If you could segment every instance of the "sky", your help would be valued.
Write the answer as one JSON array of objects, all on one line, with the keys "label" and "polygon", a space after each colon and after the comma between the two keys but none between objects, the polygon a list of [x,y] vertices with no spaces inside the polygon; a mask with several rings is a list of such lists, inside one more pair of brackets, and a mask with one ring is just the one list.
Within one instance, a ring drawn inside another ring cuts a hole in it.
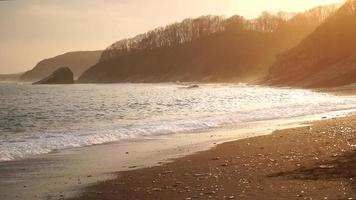
[{"label": "sky", "polygon": [[294,12],[306,10],[319,5],[345,2],[345,0],[0,0],[0,74],[5,74],[23,72],[32,68],[43,59],[53,57],[71,51],[104,49],[111,44],[123,38],[129,38],[157,27],[180,21],[189,17],[197,17],[208,14],[229,16],[237,14],[249,18],[257,17],[263,11],[277,12],[281,11]]}]

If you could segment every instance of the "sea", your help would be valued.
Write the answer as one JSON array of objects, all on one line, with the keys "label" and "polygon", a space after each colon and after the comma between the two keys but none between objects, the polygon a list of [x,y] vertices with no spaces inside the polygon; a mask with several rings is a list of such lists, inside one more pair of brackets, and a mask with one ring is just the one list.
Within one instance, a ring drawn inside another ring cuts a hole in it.
[{"label": "sea", "polygon": [[178,133],[191,134],[225,128],[231,128],[242,123],[278,119],[282,119],[326,113],[336,111],[354,111],[356,107],[356,96],[340,96],[309,90],[285,88],[277,88],[239,84],[202,84],[197,87],[189,87],[185,84],[176,83],[156,84],[85,84],[63,85],[35,85],[19,83],[0,83],[0,162],[25,159],[41,154],[45,154],[61,150],[115,142],[122,142],[122,143]]}]

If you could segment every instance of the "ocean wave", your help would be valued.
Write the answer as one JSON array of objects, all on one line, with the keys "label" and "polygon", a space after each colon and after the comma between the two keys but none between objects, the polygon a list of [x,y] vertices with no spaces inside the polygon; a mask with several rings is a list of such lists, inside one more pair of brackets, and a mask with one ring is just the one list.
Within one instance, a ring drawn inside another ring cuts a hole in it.
[{"label": "ocean wave", "polygon": [[45,133],[40,134],[32,133],[37,136],[32,137],[26,136],[25,138],[21,137],[16,138],[16,140],[2,141],[0,147],[0,161],[7,161],[25,158],[34,155],[42,154],[64,149],[81,147],[114,142],[124,142],[129,140],[150,138],[155,136],[164,135],[168,135],[176,133],[184,133],[188,134],[200,131],[209,131],[215,129],[226,127],[232,127],[239,124],[249,122],[278,119],[285,119],[289,118],[315,114],[320,114],[344,109],[344,113],[353,111],[356,107],[352,106],[345,106],[331,107],[324,105],[319,107],[302,105],[293,105],[293,109],[286,107],[274,107],[270,109],[254,110],[243,112],[230,113],[222,115],[201,117],[190,119],[184,119],[164,121],[142,122],[138,122],[124,126],[120,125],[104,127],[95,129],[82,130],[78,132],[54,133],[47,134]]},{"label": "ocean wave", "polygon": [[[227,84],[205,84],[194,90],[180,90],[181,85],[167,84],[130,84],[96,85],[52,86],[35,87],[31,85],[15,85],[7,84],[0,87],[0,116],[0,161],[6,161],[26,158],[40,154],[48,153],[58,150],[115,142],[124,142],[131,140],[150,138],[160,135],[168,135],[176,133],[191,133],[235,126],[247,122],[277,119],[282,119],[356,108],[356,96],[335,96],[328,94],[299,89],[267,88],[268,87]],[[22,97],[26,93],[26,98]]]}]

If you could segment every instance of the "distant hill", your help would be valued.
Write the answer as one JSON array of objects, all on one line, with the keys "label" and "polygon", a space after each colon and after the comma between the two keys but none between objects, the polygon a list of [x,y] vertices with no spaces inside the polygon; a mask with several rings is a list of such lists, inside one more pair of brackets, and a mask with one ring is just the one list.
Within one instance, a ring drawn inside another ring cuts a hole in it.
[{"label": "distant hill", "polygon": [[189,19],[139,35],[133,38],[119,41],[112,45],[104,51],[99,62],[88,70],[79,78],[79,82],[155,82],[178,81],[247,81],[259,78],[267,74],[270,66],[274,61],[277,54],[295,46],[304,38],[316,29],[323,21],[337,10],[337,4],[313,9],[303,13],[291,14],[281,12],[275,15],[265,12],[259,18],[252,20],[247,20],[239,16],[234,16],[227,19],[217,16],[206,16],[195,19]]},{"label": "distant hill", "polygon": [[9,82],[7,81],[13,82],[18,81],[23,73],[20,73],[16,74],[0,74],[0,82]]},{"label": "distant hill", "polygon": [[319,27],[296,47],[280,55],[277,60],[273,65],[270,72],[270,76],[271,84],[304,87],[328,87],[339,86],[356,83],[356,0],[349,0],[332,16],[329,18]]},{"label": "distant hill", "polygon": [[32,70],[26,72],[22,75],[20,79],[21,81],[32,82],[38,81],[48,76],[61,67],[69,67],[73,72],[75,77],[79,77],[82,73],[90,67],[94,65],[98,62],[101,55],[103,51],[79,51],[77,52],[71,52],[51,58],[40,61]]}]

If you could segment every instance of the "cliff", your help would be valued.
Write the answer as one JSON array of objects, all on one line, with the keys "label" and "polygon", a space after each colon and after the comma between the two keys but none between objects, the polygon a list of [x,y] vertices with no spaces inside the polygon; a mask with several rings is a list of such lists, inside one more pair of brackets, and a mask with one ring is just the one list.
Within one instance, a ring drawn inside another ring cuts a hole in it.
[{"label": "cliff", "polygon": [[187,19],[182,22],[153,30],[130,39],[122,40],[113,44],[104,51],[99,62],[81,75],[78,82],[154,82],[187,81],[248,81],[257,79],[267,74],[270,66],[274,61],[276,55],[296,45],[309,34],[329,16],[337,10],[336,4],[331,6],[319,7],[305,12],[292,15],[287,13],[280,13],[273,15],[265,12],[258,19],[248,20],[236,15],[227,19],[216,16],[206,16],[195,19]]},{"label": "cliff", "polygon": [[90,67],[94,65],[98,62],[101,55],[102,51],[80,51],[78,52],[71,52],[51,58],[40,61],[32,70],[26,72],[21,76],[20,80],[26,82],[30,82],[37,81],[44,78],[48,76],[60,67],[65,66],[69,67],[73,72],[75,78],[79,77],[82,73]]},{"label": "cliff", "polygon": [[356,81],[356,0],[349,0],[332,16],[329,18],[296,47],[278,56],[278,58],[271,68],[269,78],[271,84],[276,85],[304,87],[309,87],[313,88],[320,87],[331,87],[340,86],[355,83]]}]

